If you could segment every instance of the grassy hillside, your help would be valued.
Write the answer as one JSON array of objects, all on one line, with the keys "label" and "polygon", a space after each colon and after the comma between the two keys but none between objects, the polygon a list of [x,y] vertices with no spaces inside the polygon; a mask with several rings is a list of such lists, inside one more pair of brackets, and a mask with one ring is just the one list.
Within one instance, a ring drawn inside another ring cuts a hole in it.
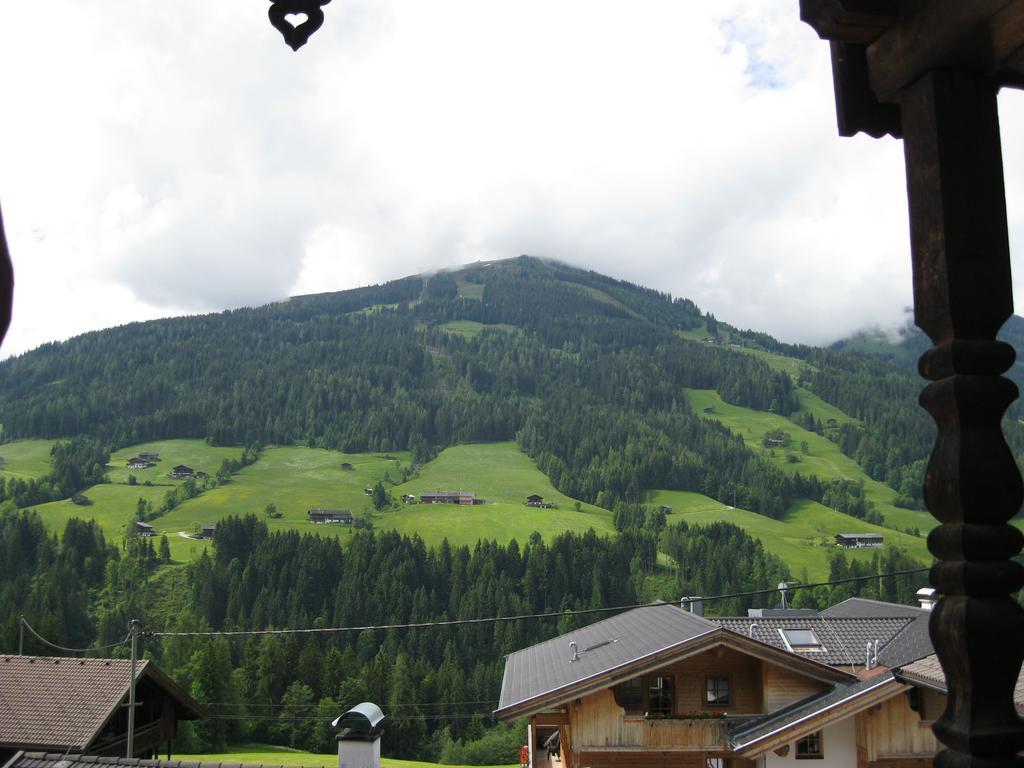
[{"label": "grassy hillside", "polygon": [[475,321],[467,320],[451,321],[440,326],[443,330],[468,338],[472,338],[478,335],[485,330],[492,330],[508,332],[517,332],[518,329],[514,326],[507,324],[486,324]]},{"label": "grassy hillside", "polygon": [[[588,504],[580,504],[580,511],[576,511],[574,500],[558,492],[528,456],[519,451],[513,442],[502,443],[465,445],[447,449],[421,470],[420,475],[391,490],[396,498],[407,493],[418,496],[425,491],[450,490],[472,491],[490,503],[464,507],[452,505],[402,505],[399,509],[382,513],[375,517],[375,525],[380,528],[392,528],[406,534],[418,533],[428,544],[437,543],[446,537],[453,543],[471,544],[480,539],[495,539],[502,542],[515,538],[522,543],[535,530],[548,538],[567,530],[583,532],[593,527],[598,534],[613,534],[612,513]],[[557,505],[557,509],[540,509],[525,507],[525,497],[537,493]]]},{"label": "grassy hillside", "polygon": [[[716,392],[708,390],[686,390],[688,400],[695,411],[707,418],[716,419],[743,438],[748,447],[766,456],[772,457],[772,452],[765,448],[762,441],[766,432],[779,429],[790,435],[793,444],[788,450],[775,449],[773,461],[782,469],[790,473],[813,474],[822,479],[841,478],[864,482],[865,494],[883,516],[887,527],[903,530],[917,527],[923,535],[938,523],[926,511],[902,509],[894,506],[892,502],[896,495],[893,489],[868,477],[854,461],[842,453],[836,445],[824,437],[803,429],[784,417],[770,413],[752,410],[724,403]],[[848,517],[849,526],[861,527],[860,521]],[[808,453],[802,453],[800,446],[806,440]],[[796,455],[798,461],[791,463],[786,454]],[[712,408],[711,412],[703,413],[705,408]]]},{"label": "grassy hillside", "polygon": [[[715,522],[729,522],[742,528],[750,535],[761,540],[765,550],[779,557],[789,566],[794,578],[802,578],[805,570],[807,578],[816,581],[828,578],[828,552],[835,550],[834,535],[840,532],[858,531],[883,533],[887,543],[902,547],[923,562],[930,561],[923,539],[864,523],[810,501],[802,501],[794,505],[780,521],[742,509],[730,507],[697,493],[659,490],[651,493],[649,503],[669,506],[673,510],[668,519],[669,524],[683,520],[693,524],[707,524]],[[875,550],[843,550],[849,559],[870,560]]]},{"label": "grassy hillside", "polygon": [[27,480],[42,477],[50,472],[50,451],[54,441],[50,440],[20,440],[0,445],[0,478],[14,477]]},{"label": "grassy hillside", "polygon": [[[143,443],[119,450],[111,454],[109,476],[112,483],[127,483],[129,476],[134,476],[140,485],[148,481],[154,484],[174,485],[180,482],[171,479],[166,476],[175,465],[185,465],[214,476],[224,459],[239,459],[242,452],[241,447],[214,447],[201,440],[176,439]],[[144,451],[159,454],[160,460],[155,467],[138,470],[127,470],[126,461]]]},{"label": "grassy hillside", "polygon": [[[408,459],[407,454],[397,454],[389,458],[374,454],[345,454],[340,452],[300,447],[278,447],[265,449],[256,463],[243,469],[227,484],[208,491],[152,522],[157,529],[172,534],[191,531],[195,524],[209,524],[229,515],[256,514],[265,520],[271,531],[294,529],[304,532],[317,532],[323,535],[348,536],[353,529],[348,525],[314,525],[308,522],[307,511],[312,508],[350,509],[357,515],[365,514],[370,505],[363,489],[389,476],[398,479]],[[282,517],[274,519],[264,517],[265,507],[273,502]],[[352,465],[352,470],[341,469],[343,462]],[[176,543],[172,539],[172,551],[177,560]]]},{"label": "grassy hillside", "polygon": [[119,541],[124,535],[128,522],[132,520],[139,497],[151,502],[154,508],[158,507],[169,488],[158,486],[129,486],[125,484],[100,484],[87,489],[84,493],[93,503],[87,506],[76,505],[69,500],[57,501],[33,507],[39,514],[46,526],[56,531],[62,531],[68,518],[75,517],[86,519],[95,519],[101,526],[108,540]]}]

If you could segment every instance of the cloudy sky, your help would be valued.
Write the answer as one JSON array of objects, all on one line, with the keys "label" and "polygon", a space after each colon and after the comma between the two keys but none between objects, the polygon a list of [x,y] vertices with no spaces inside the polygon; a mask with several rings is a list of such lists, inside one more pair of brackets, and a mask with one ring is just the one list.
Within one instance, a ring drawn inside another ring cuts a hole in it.
[{"label": "cloudy sky", "polygon": [[[798,20],[797,0],[335,0],[325,8],[326,23],[305,48],[293,54],[266,19],[267,0],[0,0],[5,18],[0,28],[0,196],[16,271],[15,315],[3,356],[88,330],[142,319],[262,304],[291,295],[348,288],[475,261],[527,254],[547,256],[690,298],[723,319],[792,341],[827,342],[863,326],[897,326],[911,297],[902,147],[895,140],[837,138],[827,45]],[[1005,141],[1012,252],[1024,251],[1024,141]],[[1003,137],[1024,136],[1024,92],[1002,94]]]}]

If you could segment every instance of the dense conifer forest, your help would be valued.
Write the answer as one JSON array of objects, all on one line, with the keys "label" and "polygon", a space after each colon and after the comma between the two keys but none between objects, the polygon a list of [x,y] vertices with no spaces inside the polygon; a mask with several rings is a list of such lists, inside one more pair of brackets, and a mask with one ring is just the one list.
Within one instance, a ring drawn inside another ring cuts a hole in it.
[{"label": "dense conifer forest", "polygon": [[[180,569],[157,571],[161,558],[151,539],[129,538],[123,547],[109,544],[95,525],[71,518],[60,538],[47,532],[35,514],[15,511],[8,502],[0,514],[0,551],[6,559],[0,578],[0,653],[16,652],[20,614],[51,642],[71,647],[104,646],[124,640],[129,618],[139,618],[145,632],[357,627],[522,615],[635,604],[641,601],[660,546],[681,565],[659,588],[677,595],[712,595],[757,590],[791,577],[787,567],[738,528],[727,524],[664,527],[664,520],[626,529],[615,538],[565,533],[548,542],[537,535],[522,543],[479,542],[475,547],[426,547],[420,539],[362,530],[343,549],[337,540],[290,533],[271,533],[257,517],[229,518],[219,524],[214,553]],[[521,735],[515,728],[495,728],[490,714],[498,700],[504,655],[602,617],[598,614],[448,627],[301,635],[275,634],[241,638],[179,637],[144,639],[144,651],[211,710],[214,717],[186,729],[177,751],[217,751],[233,741],[265,741],[328,753],[334,744],[327,723],[347,707],[365,700],[378,701],[390,716],[386,749],[390,756],[459,762],[502,763],[514,758]],[[825,605],[854,594],[903,601],[912,600],[917,581],[881,580],[801,592],[800,605]],[[836,555],[832,571],[837,578],[908,567],[908,558],[891,549],[877,562],[857,566]],[[747,607],[777,604],[777,594],[707,602],[707,614],[744,614]],[[29,634],[25,651],[43,654],[54,652]],[[123,645],[112,652],[123,657],[128,651]]]}]

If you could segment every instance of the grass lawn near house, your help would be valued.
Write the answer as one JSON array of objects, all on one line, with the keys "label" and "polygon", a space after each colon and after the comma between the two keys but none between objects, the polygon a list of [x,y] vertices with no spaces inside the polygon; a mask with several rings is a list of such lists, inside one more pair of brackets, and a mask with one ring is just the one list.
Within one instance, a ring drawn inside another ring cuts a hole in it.
[{"label": "grass lawn near house", "polygon": [[[212,754],[176,754],[172,756],[174,760],[237,764],[274,766],[279,765],[300,768],[304,766],[334,768],[338,765],[338,754],[316,754],[272,745],[256,744],[241,744],[229,748],[229,752]],[[423,762],[381,758],[381,768],[440,768],[439,764]],[[474,768],[518,768],[518,764],[495,766],[478,766]],[[450,766],[447,768],[470,768],[467,766]]]},{"label": "grass lawn near house", "polygon": [[31,439],[14,441],[0,446],[0,477],[4,479],[11,477],[27,480],[39,478],[49,473],[51,469],[50,458],[50,451],[55,441]]},{"label": "grass lawn near house", "polygon": [[[777,466],[790,474],[815,475],[821,480],[844,479],[864,482],[865,496],[885,518],[885,527],[903,531],[909,528],[917,528],[924,536],[938,523],[926,511],[897,508],[891,503],[897,494],[893,489],[868,477],[855,461],[842,453],[837,445],[826,438],[802,428],[780,415],[745,408],[725,403],[715,390],[685,389],[686,396],[695,412],[705,418],[715,419],[743,438],[747,446],[757,453],[773,460]],[[774,430],[780,430],[790,435],[792,445],[785,449],[775,449],[774,454],[762,444],[765,433]],[[850,525],[848,532],[866,529],[861,521],[849,516]],[[808,454],[802,454],[800,445],[805,440],[808,445]],[[787,455],[794,455],[799,460],[791,464]],[[704,409],[710,407],[713,411],[704,414]]]},{"label": "grass lawn near house", "polygon": [[[409,504],[374,515],[374,526],[381,529],[390,528],[409,535],[416,533],[429,545],[440,543],[446,536],[452,544],[472,544],[481,539],[492,539],[505,543],[514,538],[523,544],[534,530],[540,532],[547,540],[567,530],[583,533],[592,528],[600,535],[615,535],[610,511],[581,502],[579,513],[575,508],[576,501],[558,492],[530,458],[512,442],[462,445],[446,449],[433,461],[422,467],[419,476],[393,488],[391,492],[396,501],[404,494],[418,495],[432,491],[471,491],[489,503],[470,506],[431,504]],[[525,498],[531,494],[539,494],[548,502],[557,503],[557,509],[538,509],[525,506]]]},{"label": "grass lawn near house", "polygon": [[802,578],[804,570],[811,581],[825,580],[829,577],[828,552],[842,551],[848,559],[870,561],[877,549],[840,549],[834,545],[834,534],[853,530],[883,534],[886,544],[899,546],[924,563],[931,562],[924,540],[877,526],[862,523],[812,501],[802,500],[793,505],[782,519],[775,520],[748,510],[730,507],[701,494],[682,491],[659,490],[653,492],[648,499],[648,504],[669,506],[673,509],[667,520],[669,526],[683,520],[690,524],[705,525],[716,522],[729,522],[743,529],[754,538],[760,539],[766,551],[779,557],[788,565],[794,578]]}]

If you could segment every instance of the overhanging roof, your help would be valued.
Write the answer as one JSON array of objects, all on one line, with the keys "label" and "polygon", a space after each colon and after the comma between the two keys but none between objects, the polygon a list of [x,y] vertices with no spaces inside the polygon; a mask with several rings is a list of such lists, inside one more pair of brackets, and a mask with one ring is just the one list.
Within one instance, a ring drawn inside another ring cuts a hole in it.
[{"label": "overhanging roof", "polygon": [[[571,700],[716,646],[723,645],[797,670],[813,678],[829,682],[849,681],[854,677],[826,665],[771,646],[720,627],[717,623],[683,610],[671,604],[663,603],[632,610],[516,652],[507,657],[497,716],[502,718],[526,716],[561,705]],[[575,643],[576,658],[569,643]]]},{"label": "overhanging roof", "polygon": [[[0,656],[0,746],[27,749],[56,749],[72,751],[85,751],[128,696],[132,662],[126,660],[58,657]],[[205,711],[194,699],[148,660],[137,663],[136,672],[138,682],[148,682],[163,690],[175,703],[180,719],[196,719],[205,717]]]},{"label": "overhanging roof", "polygon": [[[894,671],[895,676],[902,681],[918,686],[931,689],[946,694],[947,690],[945,674],[936,655],[933,654],[924,658],[917,660]],[[1022,669],[1018,676],[1014,692],[1014,704],[1019,715],[1024,716],[1024,669]]]},{"label": "overhanging roof", "polygon": [[757,757],[772,749],[816,731],[831,722],[847,718],[867,709],[909,688],[897,680],[890,672],[850,684],[839,684],[831,691],[808,698],[766,716],[745,723],[730,734],[729,741],[734,752],[749,758]]}]

